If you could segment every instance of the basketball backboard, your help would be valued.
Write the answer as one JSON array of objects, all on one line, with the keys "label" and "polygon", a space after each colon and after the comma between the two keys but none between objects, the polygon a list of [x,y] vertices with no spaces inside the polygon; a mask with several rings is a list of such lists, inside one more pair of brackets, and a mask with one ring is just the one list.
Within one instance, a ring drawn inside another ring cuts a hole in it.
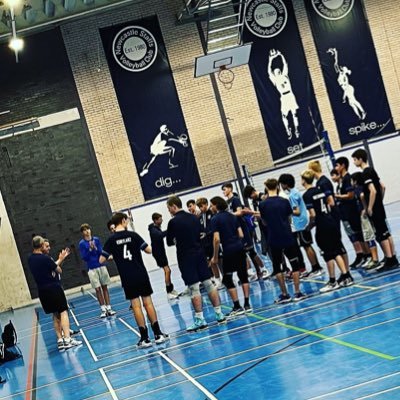
[{"label": "basketball backboard", "polygon": [[220,68],[229,69],[243,65],[248,64],[252,45],[252,43],[246,43],[246,44],[230,48],[200,56],[195,58],[195,71],[194,76],[198,77],[217,72],[222,69]]}]

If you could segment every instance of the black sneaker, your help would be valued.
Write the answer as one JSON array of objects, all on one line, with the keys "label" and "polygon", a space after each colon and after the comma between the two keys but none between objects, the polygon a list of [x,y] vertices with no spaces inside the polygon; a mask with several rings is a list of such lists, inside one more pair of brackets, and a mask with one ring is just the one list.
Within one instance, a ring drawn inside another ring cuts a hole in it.
[{"label": "black sneaker", "polygon": [[164,343],[169,340],[169,335],[164,333],[160,334],[162,335],[155,335],[155,342],[156,344],[160,344]]},{"label": "black sneaker", "polygon": [[387,257],[383,265],[376,268],[377,273],[378,272],[382,272],[389,271],[398,267],[399,265],[399,263],[395,255],[394,257],[388,258]]}]

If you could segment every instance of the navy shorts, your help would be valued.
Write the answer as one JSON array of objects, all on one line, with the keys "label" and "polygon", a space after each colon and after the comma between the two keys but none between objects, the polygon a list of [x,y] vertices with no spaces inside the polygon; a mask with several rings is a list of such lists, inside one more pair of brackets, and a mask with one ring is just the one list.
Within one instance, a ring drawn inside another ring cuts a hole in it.
[{"label": "navy shorts", "polygon": [[178,257],[178,265],[181,272],[182,278],[184,282],[187,286],[210,279],[212,275],[205,256],[203,250],[199,249],[198,251],[189,253]]}]

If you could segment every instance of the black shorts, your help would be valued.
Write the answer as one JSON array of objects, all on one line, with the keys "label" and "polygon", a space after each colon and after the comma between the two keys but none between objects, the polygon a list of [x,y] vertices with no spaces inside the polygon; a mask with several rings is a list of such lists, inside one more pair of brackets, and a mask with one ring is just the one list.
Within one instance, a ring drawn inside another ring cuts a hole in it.
[{"label": "black shorts", "polygon": [[181,272],[182,278],[184,282],[187,286],[210,279],[212,275],[203,251],[202,249],[198,249],[200,250],[181,255],[178,258],[178,265]]},{"label": "black shorts", "polygon": [[154,256],[154,258],[156,262],[158,267],[162,268],[168,266],[168,261],[166,257],[167,256]]},{"label": "black shorts", "polygon": [[145,297],[150,296],[153,292],[151,284],[149,279],[147,278],[148,279],[143,279],[133,282],[129,282],[128,284],[124,284],[123,288],[125,293],[125,296],[127,300],[131,300],[140,297]]},{"label": "black shorts", "polygon": [[341,237],[340,232],[335,221],[331,218],[327,218],[318,220],[316,224],[316,242],[322,253],[323,258],[327,262],[334,259],[339,255],[342,255],[346,253],[346,251],[341,241]]},{"label": "black shorts", "polygon": [[56,286],[43,289],[39,289],[38,293],[40,301],[42,305],[43,309],[46,314],[55,313],[60,313],[64,311],[68,310],[68,306],[64,291],[61,286]]},{"label": "black shorts", "polygon": [[301,230],[303,231],[299,231],[295,232],[298,245],[301,247],[308,247],[312,245],[313,241],[311,231],[307,230]]},{"label": "black shorts", "polygon": [[247,270],[246,256],[246,252],[244,250],[240,250],[240,251],[230,254],[224,256],[223,261],[223,269],[224,273],[229,273],[236,272],[243,268]]},{"label": "black shorts", "polygon": [[300,261],[298,254],[299,250],[297,244],[292,245],[292,246],[284,248],[270,247],[273,267],[273,275],[284,272],[283,255],[285,255],[289,260],[293,272],[299,271],[301,266]]},{"label": "black shorts", "polygon": [[391,236],[389,229],[386,222],[386,216],[385,212],[378,209],[379,210],[373,210],[373,215],[369,217],[370,221],[372,224],[375,230],[376,239],[379,243],[380,242],[387,239]]}]

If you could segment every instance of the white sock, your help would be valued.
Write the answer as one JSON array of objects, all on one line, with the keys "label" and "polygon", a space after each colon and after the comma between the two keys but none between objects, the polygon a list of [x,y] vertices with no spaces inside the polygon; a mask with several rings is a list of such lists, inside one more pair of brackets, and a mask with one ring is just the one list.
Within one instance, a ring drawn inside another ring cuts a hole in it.
[{"label": "white sock", "polygon": [[106,311],[107,309],[105,305],[102,305],[101,308],[102,311]]},{"label": "white sock", "polygon": [[204,319],[204,317],[203,312],[195,312],[195,317],[197,318]]}]

